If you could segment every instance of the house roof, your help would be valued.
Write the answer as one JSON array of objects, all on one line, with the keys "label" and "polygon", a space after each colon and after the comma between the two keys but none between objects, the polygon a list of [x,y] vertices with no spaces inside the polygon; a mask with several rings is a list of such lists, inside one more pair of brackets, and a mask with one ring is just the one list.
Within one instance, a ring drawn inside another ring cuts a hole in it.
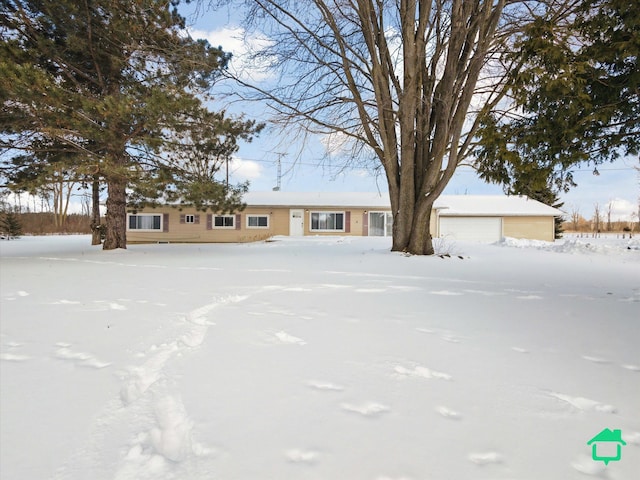
[{"label": "house roof", "polygon": [[526,196],[488,195],[443,195],[436,200],[435,207],[439,209],[440,216],[551,216],[562,216],[563,212]]},{"label": "house roof", "polygon": [[243,196],[243,200],[247,205],[254,206],[279,206],[302,207],[361,207],[370,208],[375,207],[389,209],[390,205],[389,197],[386,193],[360,192],[294,192],[272,191],[263,191],[259,192],[249,192]]},{"label": "house roof", "polygon": [[[442,195],[436,201],[434,205],[441,216],[499,216],[503,215],[516,216],[561,216],[564,212],[524,196],[488,195]],[[249,192],[243,196],[244,202],[251,206],[325,207],[356,207],[390,209],[390,201],[387,193],[365,192],[299,192],[264,191],[260,192]]]},{"label": "house roof", "polygon": [[622,439],[621,434],[621,430],[617,429],[613,430],[606,428],[603,430],[590,440],[586,443],[590,445],[595,442],[616,442],[626,446],[626,442]]}]

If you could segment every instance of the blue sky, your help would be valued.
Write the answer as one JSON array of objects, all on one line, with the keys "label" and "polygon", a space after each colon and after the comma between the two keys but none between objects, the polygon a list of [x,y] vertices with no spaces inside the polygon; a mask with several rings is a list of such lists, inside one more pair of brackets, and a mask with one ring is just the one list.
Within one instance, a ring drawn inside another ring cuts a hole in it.
[{"label": "blue sky", "polygon": [[[272,129],[268,129],[249,144],[243,144],[229,168],[231,181],[250,181],[250,189],[256,191],[269,190],[276,186],[278,177],[277,160],[281,160],[281,189],[289,191],[386,191],[386,180],[380,172],[354,167],[346,169],[341,161],[327,163],[321,139],[315,139],[302,149],[295,137],[280,134]],[[637,214],[640,191],[640,178],[638,158],[625,158],[616,162],[602,165],[597,168],[599,175],[593,175],[594,167],[585,166],[574,170],[574,178],[578,186],[561,196],[566,213],[576,209],[586,218],[591,218],[596,203],[602,207],[613,201],[614,218],[629,219],[632,212]],[[185,10],[193,37],[206,38],[213,45],[220,46],[234,54],[231,67],[237,69],[246,68],[242,59],[242,54],[246,47],[241,40],[240,18],[234,18],[234,14],[226,11],[206,11],[195,18]],[[444,193],[451,194],[499,194],[503,191],[499,185],[487,184],[479,179],[471,168],[460,167]],[[255,104],[235,104],[229,111],[242,111],[249,117],[264,120],[264,109]]]}]

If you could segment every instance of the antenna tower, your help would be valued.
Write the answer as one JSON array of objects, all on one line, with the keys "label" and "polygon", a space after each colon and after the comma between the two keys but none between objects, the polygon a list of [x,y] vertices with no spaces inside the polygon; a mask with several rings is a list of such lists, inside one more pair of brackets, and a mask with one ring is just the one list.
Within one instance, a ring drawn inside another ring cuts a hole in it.
[{"label": "antenna tower", "polygon": [[277,162],[277,181],[276,185],[273,189],[273,191],[280,191],[281,189],[281,180],[282,176],[281,165],[281,161],[282,157],[286,155],[286,153],[277,153],[278,157]]}]

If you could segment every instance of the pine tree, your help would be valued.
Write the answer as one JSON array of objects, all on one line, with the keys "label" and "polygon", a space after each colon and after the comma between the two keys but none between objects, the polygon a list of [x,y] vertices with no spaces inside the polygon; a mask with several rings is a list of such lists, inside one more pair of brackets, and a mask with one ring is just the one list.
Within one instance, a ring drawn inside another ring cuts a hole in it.
[{"label": "pine tree", "polygon": [[10,240],[12,238],[16,238],[22,235],[22,226],[17,214],[11,211],[7,211],[2,214],[0,221],[0,229],[6,236],[7,240]]},{"label": "pine tree", "polygon": [[635,0],[585,0],[571,4],[560,3],[558,11],[549,6],[525,31],[518,42],[512,58],[522,66],[512,71],[510,77],[510,109],[487,112],[477,136],[479,143],[476,166],[482,178],[509,186],[533,170],[543,171],[557,192],[575,187],[571,169],[585,163],[596,164],[623,156],[637,154],[640,148],[640,70],[638,63],[640,55],[640,10]]},{"label": "pine tree", "polygon": [[[6,0],[0,11],[0,27],[5,32],[0,43],[0,101],[4,107],[0,123],[1,140],[8,151],[24,150],[32,160],[30,167],[41,161],[47,162],[53,153],[71,148],[77,152],[70,167],[88,182],[96,179],[107,186],[107,208],[104,249],[126,248],[127,191],[137,190],[136,200],[150,201],[171,192],[176,197],[195,196],[186,180],[190,155],[193,151],[209,152],[208,160],[217,168],[236,150],[238,137],[248,139],[259,129],[254,122],[226,117],[225,113],[212,114],[205,106],[212,85],[229,60],[229,55],[203,41],[195,41],[186,34],[184,20],[177,12],[174,3],[166,0],[89,0],[82,2],[70,0]],[[240,185],[227,188],[208,188],[197,200],[209,208],[228,207],[246,187]]]}]

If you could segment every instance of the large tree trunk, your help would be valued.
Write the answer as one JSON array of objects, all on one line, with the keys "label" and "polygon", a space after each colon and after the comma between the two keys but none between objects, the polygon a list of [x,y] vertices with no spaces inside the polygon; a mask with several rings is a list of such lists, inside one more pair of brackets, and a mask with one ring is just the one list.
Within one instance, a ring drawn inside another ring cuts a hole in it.
[{"label": "large tree trunk", "polygon": [[92,184],[92,218],[91,223],[92,241],[91,245],[100,245],[102,242],[102,229],[100,213],[100,203],[99,192],[100,186],[98,176],[94,174],[94,178]]},{"label": "large tree trunk", "polygon": [[408,252],[417,255],[433,255],[434,253],[430,224],[431,213],[433,204],[422,199],[417,201],[414,213],[413,226],[408,247]]},{"label": "large tree trunk", "polygon": [[103,245],[103,250],[110,250],[120,248],[126,248],[126,190],[127,182],[125,178],[117,175],[107,180],[108,194],[106,205],[107,208],[105,228],[106,227],[105,239]]},{"label": "large tree trunk", "polygon": [[127,162],[124,144],[119,150],[116,148],[112,149],[110,156],[111,164],[109,168],[110,173],[106,176],[107,190],[105,233],[103,245],[103,250],[110,250],[120,248],[126,249],[126,188],[128,184],[127,178],[124,173],[127,169]]},{"label": "large tree trunk", "polygon": [[[409,198],[405,198],[398,201],[400,205],[399,211],[393,207],[395,201],[391,201],[394,217],[392,251],[399,251],[416,255],[430,255],[434,254],[430,224],[433,202],[423,199],[419,199],[415,202]],[[411,215],[401,214],[401,212],[411,212]]]},{"label": "large tree trunk", "polygon": [[392,247],[392,251],[406,251],[410,237],[411,231],[412,220],[410,212],[407,208],[407,199],[401,197],[401,191],[399,185],[389,185],[389,192],[393,218],[393,227],[392,232],[393,236]]}]

